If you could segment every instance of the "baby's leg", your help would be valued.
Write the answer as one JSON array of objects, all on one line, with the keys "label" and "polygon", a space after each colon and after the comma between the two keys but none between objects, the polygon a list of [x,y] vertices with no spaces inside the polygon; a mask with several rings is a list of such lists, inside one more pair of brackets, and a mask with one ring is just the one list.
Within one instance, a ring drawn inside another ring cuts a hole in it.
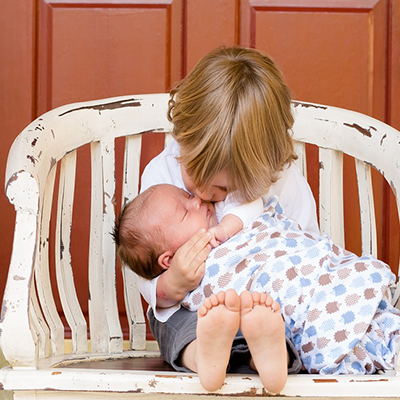
[{"label": "baby's leg", "polygon": [[181,361],[182,365],[198,373],[200,381],[204,388],[209,391],[214,391],[222,387],[225,379],[227,366],[229,362],[231,351],[233,341],[238,331],[240,323],[240,301],[239,297],[235,291],[231,289],[226,292],[221,292],[206,299],[198,311],[197,334],[197,339],[190,343],[184,351]]},{"label": "baby's leg", "polygon": [[241,330],[249,348],[252,358],[250,366],[257,371],[265,388],[269,391],[274,393],[278,393],[284,388],[287,379],[288,355],[286,344],[284,322],[281,315],[279,304],[270,297],[263,293],[245,291],[240,295],[241,305]]}]

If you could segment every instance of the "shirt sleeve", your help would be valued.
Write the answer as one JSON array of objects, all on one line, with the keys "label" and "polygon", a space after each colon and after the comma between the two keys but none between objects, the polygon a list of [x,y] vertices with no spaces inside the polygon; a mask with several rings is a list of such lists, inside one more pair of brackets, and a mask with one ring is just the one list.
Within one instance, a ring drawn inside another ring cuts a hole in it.
[{"label": "shirt sleeve", "polygon": [[285,216],[296,221],[300,225],[302,229],[319,237],[320,233],[318,224],[315,201],[312,192],[308,183],[295,164],[291,164],[290,166],[284,169],[280,177],[271,187],[267,195],[263,196],[264,202],[266,202],[271,196],[276,195],[279,197],[279,201],[284,211]]},{"label": "shirt sleeve", "polygon": [[241,204],[235,200],[232,194],[228,194],[225,200],[221,202],[217,203],[216,209],[218,221],[224,217],[225,215],[232,214],[240,218],[243,224],[243,227],[246,227],[262,214],[263,208],[263,201],[261,197],[250,203]]},{"label": "shirt sleeve", "polygon": [[164,322],[177,311],[181,308],[181,304],[179,303],[173,306],[167,308],[163,308],[157,307],[157,300],[156,293],[157,284],[159,276],[151,280],[145,279],[137,275],[137,285],[140,292],[143,297],[153,311],[155,318],[161,322]]}]

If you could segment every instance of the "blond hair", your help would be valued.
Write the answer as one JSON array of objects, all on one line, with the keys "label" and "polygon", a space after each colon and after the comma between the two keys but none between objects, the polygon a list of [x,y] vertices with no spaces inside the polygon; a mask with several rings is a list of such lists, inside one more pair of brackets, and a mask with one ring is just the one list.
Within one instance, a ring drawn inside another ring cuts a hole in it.
[{"label": "blond hair", "polygon": [[217,173],[223,170],[227,172],[229,189],[240,201],[249,202],[267,193],[272,183],[276,181],[279,173],[285,165],[297,158],[290,133],[294,120],[291,111],[291,94],[283,79],[281,72],[270,58],[253,49],[234,47],[226,48],[222,47],[210,53],[200,60],[192,71],[171,92],[168,114],[169,120],[174,123],[173,135],[181,147],[180,161],[196,186],[201,189],[208,186]]},{"label": "blond hair", "polygon": [[152,227],[150,230],[146,224],[146,212],[149,205],[151,195],[156,189],[155,185],[146,190],[124,206],[116,222],[112,235],[117,247],[117,253],[122,262],[137,274],[142,277],[150,280],[161,274],[164,270],[158,263],[158,258],[163,252],[166,246],[163,233],[159,227]]}]

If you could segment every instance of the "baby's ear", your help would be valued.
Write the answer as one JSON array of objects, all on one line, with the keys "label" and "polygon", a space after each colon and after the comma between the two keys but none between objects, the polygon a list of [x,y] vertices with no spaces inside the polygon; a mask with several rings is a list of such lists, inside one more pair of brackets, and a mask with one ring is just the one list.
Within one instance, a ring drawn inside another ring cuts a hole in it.
[{"label": "baby's ear", "polygon": [[162,268],[166,270],[170,267],[174,253],[172,250],[168,250],[160,255],[158,259],[158,263],[161,267]]}]

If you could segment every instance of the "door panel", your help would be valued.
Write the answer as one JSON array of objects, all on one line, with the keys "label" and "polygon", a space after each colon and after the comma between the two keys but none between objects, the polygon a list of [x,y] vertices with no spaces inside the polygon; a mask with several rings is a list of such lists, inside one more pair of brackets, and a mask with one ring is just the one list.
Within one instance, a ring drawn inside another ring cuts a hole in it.
[{"label": "door panel", "polygon": [[[242,44],[261,49],[272,56],[282,70],[295,99],[342,107],[365,113],[384,120],[386,107],[385,72],[387,57],[385,52],[386,38],[384,34],[386,23],[386,0],[366,1],[352,0],[344,2],[332,1],[325,2],[307,1],[298,2],[269,0],[261,1],[245,0],[242,6],[241,34]],[[345,221],[347,244],[348,249],[360,254],[361,245],[360,236],[353,233],[360,231],[358,199],[356,184],[355,170],[352,162],[346,158],[344,170],[345,180]],[[307,153],[311,160],[309,164],[309,180],[315,196],[318,192],[318,156],[316,150],[310,146]],[[385,201],[383,188],[385,184],[379,174],[374,174],[375,200],[380,211]],[[383,229],[382,225],[383,217],[382,213],[377,213],[378,235],[382,240]],[[381,239],[379,251],[380,257],[388,257]]]}]

